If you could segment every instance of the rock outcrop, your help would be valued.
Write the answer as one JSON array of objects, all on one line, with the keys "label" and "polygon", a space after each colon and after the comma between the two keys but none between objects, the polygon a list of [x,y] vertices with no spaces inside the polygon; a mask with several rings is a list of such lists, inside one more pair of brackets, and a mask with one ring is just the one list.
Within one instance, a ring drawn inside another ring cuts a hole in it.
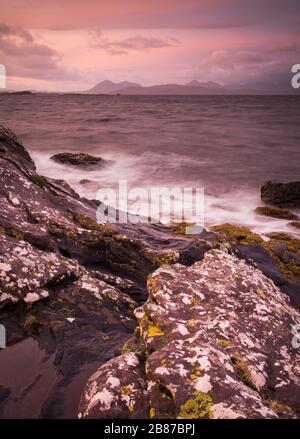
[{"label": "rock outcrop", "polygon": [[272,217],[274,218],[290,220],[297,219],[298,217],[289,210],[276,207],[264,206],[260,206],[256,208],[254,212],[259,215]]},{"label": "rock outcrop", "polygon": [[[0,127],[0,250],[0,323],[6,326],[8,353],[10,346],[29,337],[37,340],[45,358],[51,357],[57,377],[50,387],[32,407],[32,417],[76,417],[81,388],[72,389],[72,398],[78,397],[70,409],[66,395],[73,380],[77,381],[104,362],[109,360],[132,333],[136,323],[132,310],[147,299],[146,282],[147,276],[163,263],[179,261],[188,265],[202,258],[205,251],[211,247],[207,240],[200,239],[193,241],[185,237],[174,236],[149,225],[99,224],[96,220],[96,212],[99,202],[80,198],[64,181],[47,178],[38,174],[34,163],[25,149],[15,135],[4,127]],[[3,416],[7,415],[4,408],[11,405],[15,395],[11,393],[1,404]],[[36,376],[33,381],[39,383],[40,377]],[[30,389],[32,384],[24,382]]]},{"label": "rock outcrop", "polygon": [[293,304],[298,308],[300,304],[300,240],[285,233],[278,233],[274,232],[267,235],[268,240],[264,240],[260,235],[252,232],[246,227],[226,223],[210,228],[217,233],[225,246],[229,247],[231,252],[240,258],[245,260],[251,265],[259,269],[269,278],[273,280],[275,284],[291,298]]},{"label": "rock outcrop", "polygon": [[261,187],[261,198],[265,203],[283,208],[285,207],[292,208],[300,208],[300,182],[294,182],[284,183],[268,181]]},{"label": "rock outcrop", "polygon": [[100,157],[96,157],[85,153],[70,153],[64,152],[66,153],[61,153],[53,155],[51,159],[59,163],[66,164],[78,167],[92,167],[102,165],[106,162]]},{"label": "rock outcrop", "polygon": [[300,351],[292,347],[293,326],[300,323],[300,315],[289,303],[288,298],[259,270],[252,268],[243,261],[222,251],[212,250],[205,254],[204,260],[186,268],[179,264],[162,266],[148,278],[149,300],[142,306],[134,311],[140,325],[136,337],[125,345],[123,354],[102,366],[90,379],[82,396],[79,413],[79,418],[182,418],[187,419],[210,418],[271,418],[284,417],[291,418],[300,416],[300,402],[298,397],[300,390]]}]

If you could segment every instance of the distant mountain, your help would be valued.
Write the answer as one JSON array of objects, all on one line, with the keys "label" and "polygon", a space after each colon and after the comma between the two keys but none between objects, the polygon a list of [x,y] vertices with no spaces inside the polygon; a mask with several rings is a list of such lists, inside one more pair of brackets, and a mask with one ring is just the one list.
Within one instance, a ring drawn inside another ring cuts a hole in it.
[{"label": "distant mountain", "polygon": [[[259,89],[255,87],[233,88],[235,87],[229,85],[225,87],[213,81],[201,82],[197,80],[193,80],[184,85],[174,84],[165,84],[149,86],[143,86],[137,83],[126,81],[116,83],[106,80],[99,83],[87,91],[77,93],[84,94],[109,94],[132,95],[267,95],[274,94],[274,91],[267,89]],[[295,90],[290,90],[288,91],[279,91],[275,94],[294,94]]]},{"label": "distant mountain", "polygon": [[211,88],[199,85],[195,86],[188,85],[168,84],[158,85],[144,87],[141,86],[137,87],[132,86],[117,90],[116,92],[123,95],[197,95],[220,94],[227,94],[228,92],[223,87],[217,88]]},{"label": "distant mountain", "polygon": [[214,90],[225,91],[226,89],[224,87],[217,83],[212,81],[205,82],[201,82],[197,80],[193,80],[186,84],[186,86],[199,87],[201,87],[210,90]]},{"label": "distant mountain", "polygon": [[118,91],[128,87],[142,87],[137,83],[125,81],[117,83],[115,83],[109,80],[104,80],[85,92],[83,93],[92,94],[106,94],[115,93]]}]

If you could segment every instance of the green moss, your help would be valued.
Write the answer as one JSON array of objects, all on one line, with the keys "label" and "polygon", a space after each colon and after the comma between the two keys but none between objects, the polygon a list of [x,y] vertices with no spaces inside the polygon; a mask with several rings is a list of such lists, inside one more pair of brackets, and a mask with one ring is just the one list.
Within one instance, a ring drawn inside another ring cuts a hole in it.
[{"label": "green moss", "polygon": [[300,240],[282,232],[274,232],[266,235],[271,239],[267,242],[263,240],[260,235],[252,232],[247,227],[232,225],[227,223],[220,225],[211,227],[211,230],[219,234],[222,239],[232,245],[242,244],[259,246],[267,250],[276,263],[279,269],[284,276],[293,282],[299,282],[300,276],[300,267],[291,259],[289,262],[289,258],[283,260],[278,257],[276,250],[276,248],[280,242],[286,245],[288,251],[300,257]]},{"label": "green moss", "polygon": [[285,258],[287,259],[281,258],[277,255],[276,250],[277,246],[281,243],[285,245],[287,249],[283,255],[288,252],[300,257],[300,240],[289,235],[285,233],[271,233],[267,236],[271,238],[270,241],[264,243],[264,247],[268,250],[272,257],[275,261],[278,267],[284,276],[293,282],[299,282],[300,276],[300,268],[293,259]]},{"label": "green moss", "polygon": [[90,230],[98,231],[106,235],[112,236],[111,235],[116,232],[108,225],[106,224],[101,224],[99,223],[95,220],[79,212],[70,212],[69,215],[69,219],[73,220],[76,223],[83,228]]},{"label": "green moss", "polygon": [[130,339],[126,341],[119,351],[120,353],[121,354],[133,352],[141,358],[145,358],[145,347],[141,339],[136,336],[130,338]]},{"label": "green moss", "polygon": [[220,237],[232,244],[237,244],[258,245],[262,245],[264,241],[259,235],[250,231],[247,227],[234,225],[227,223],[211,227],[210,229],[220,235]]},{"label": "green moss", "polygon": [[286,233],[282,232],[272,232],[265,235],[272,240],[281,241],[290,241],[292,239],[291,236]]},{"label": "green moss", "polygon": [[260,206],[255,209],[255,213],[259,215],[267,216],[281,219],[285,219],[290,220],[295,218],[295,216],[290,210],[286,209],[279,208],[267,206]]},{"label": "green moss", "polygon": [[69,237],[69,238],[73,239],[77,238],[77,233],[76,229],[73,229],[69,227],[65,226],[61,224],[51,223],[49,223],[48,226],[49,232],[54,235],[57,236]]},{"label": "green moss", "polygon": [[42,187],[40,188],[49,187],[49,182],[47,181],[45,177],[44,177],[40,175],[36,174],[31,176],[31,180],[40,187]]},{"label": "green moss", "polygon": [[217,342],[219,346],[223,347],[227,347],[231,345],[233,343],[229,340],[225,339],[218,339]]},{"label": "green moss", "polygon": [[291,222],[287,225],[289,225],[295,228],[300,229],[300,221],[294,221],[292,222]]},{"label": "green moss", "polygon": [[173,264],[177,262],[178,258],[178,256],[176,252],[170,251],[171,252],[159,253],[146,252],[146,257],[152,262],[155,267],[155,268],[159,268],[161,265],[168,264]]},{"label": "green moss", "polygon": [[178,236],[187,235],[187,233],[186,229],[191,227],[195,226],[195,223],[187,222],[188,221],[184,221],[180,222],[173,222],[170,226],[172,235]]},{"label": "green moss", "polygon": [[193,398],[188,399],[182,406],[181,404],[179,416],[184,419],[197,419],[202,418],[207,416],[212,417],[211,411],[210,411],[213,401],[210,395],[207,394],[200,391],[195,391],[193,394]]}]

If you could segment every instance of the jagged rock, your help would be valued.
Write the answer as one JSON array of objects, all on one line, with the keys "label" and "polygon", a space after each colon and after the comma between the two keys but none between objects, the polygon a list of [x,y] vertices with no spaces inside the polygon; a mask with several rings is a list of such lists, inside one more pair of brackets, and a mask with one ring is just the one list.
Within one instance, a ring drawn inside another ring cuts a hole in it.
[{"label": "jagged rock", "polygon": [[[55,378],[47,375],[52,369],[41,367],[51,388],[37,396],[34,404],[30,403],[32,417],[76,417],[80,395],[86,379],[99,365],[111,359],[133,332],[136,322],[132,310],[146,299],[146,277],[163,263],[181,261],[188,264],[202,258],[205,251],[210,248],[210,244],[203,239],[192,240],[187,237],[172,236],[168,231],[161,231],[147,224],[99,224],[96,220],[96,211],[101,202],[80,198],[65,181],[47,178],[38,174],[31,158],[15,135],[0,126],[0,249],[0,324],[6,325],[7,347],[1,355],[8,354],[15,343],[35,339],[38,343],[43,365],[52,360]],[[6,408],[16,404],[13,390],[1,406],[1,416],[7,416]],[[22,385],[30,393],[35,391],[34,384],[25,377]],[[32,379],[37,386],[41,377],[36,376]],[[23,414],[18,405],[18,416]]]},{"label": "jagged rock", "polygon": [[149,399],[147,389],[147,381],[143,365],[135,353],[127,353],[117,358],[113,359],[102,367],[101,371],[97,371],[88,381],[86,390],[81,403],[85,410],[79,413],[79,418],[99,418],[99,410],[103,418],[126,419],[135,418],[133,419],[147,418],[149,410]]},{"label": "jagged rock", "polygon": [[[293,326],[300,323],[300,313],[290,306],[288,297],[258,270],[251,267],[246,262],[224,252],[213,250],[206,253],[203,260],[187,268],[179,264],[162,266],[148,278],[149,300],[134,312],[139,322],[140,334],[136,336],[136,352],[144,351],[128,357],[140,365],[135,372],[122,377],[122,386],[110,386],[119,378],[128,354],[124,354],[101,367],[90,380],[82,397],[78,417],[90,417],[107,418],[117,416],[134,418],[137,407],[137,418],[140,414],[140,400],[149,401],[147,413],[149,418],[257,418],[300,417],[300,402],[298,396],[300,389],[300,352],[292,346]],[[129,397],[124,399],[122,391],[125,387]],[[144,388],[145,380],[147,384],[146,395]]]},{"label": "jagged rock", "polygon": [[278,233],[274,232],[267,235],[269,241],[263,240],[261,236],[252,232],[245,227],[225,223],[211,228],[217,233],[222,240],[225,246],[230,246],[232,252],[239,257],[244,259],[250,264],[258,268],[288,295],[292,300],[294,305],[298,306],[300,303],[300,268],[297,263],[298,257],[300,257],[300,240],[285,233]]},{"label": "jagged rock", "polygon": [[104,164],[104,160],[100,157],[91,156],[91,155],[84,153],[61,153],[52,156],[51,159],[57,162],[74,166],[81,167],[88,167],[98,165],[96,166],[102,165]]},{"label": "jagged rock", "polygon": [[267,204],[274,205],[279,207],[300,208],[300,182],[295,182],[283,183],[268,181],[261,186],[261,199]]},{"label": "jagged rock", "polygon": [[76,261],[68,260],[53,253],[47,253],[33,248],[32,245],[24,241],[15,242],[15,239],[0,236],[0,306],[8,302],[16,302],[21,299],[28,303],[32,303],[49,296],[48,287],[71,277],[76,278],[80,276],[80,269],[79,265]]}]

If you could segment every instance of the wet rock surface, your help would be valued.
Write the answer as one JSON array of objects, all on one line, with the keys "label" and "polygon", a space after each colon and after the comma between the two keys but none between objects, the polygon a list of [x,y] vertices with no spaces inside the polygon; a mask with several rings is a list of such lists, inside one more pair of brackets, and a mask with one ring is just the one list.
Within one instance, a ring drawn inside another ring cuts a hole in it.
[{"label": "wet rock surface", "polygon": [[259,214],[257,215],[267,216],[280,219],[284,219],[291,220],[299,218],[289,210],[276,207],[264,206],[260,206],[255,209],[255,213]]},{"label": "wet rock surface", "polygon": [[83,167],[96,166],[102,165],[106,162],[100,157],[96,157],[85,153],[79,153],[75,154],[71,153],[60,153],[52,156],[51,159],[59,163],[70,165],[78,167]]},{"label": "wet rock surface", "polygon": [[206,253],[203,260],[187,268],[179,264],[162,266],[148,278],[149,300],[134,312],[139,322],[139,333],[123,349],[128,351],[102,366],[89,380],[81,400],[79,417],[94,418],[137,418],[146,414],[148,418],[254,418],[299,417],[300,409],[299,393],[300,389],[300,352],[292,347],[292,327],[300,322],[300,313],[290,306],[288,297],[258,270],[250,266],[246,262],[224,252],[213,250]]},{"label": "wet rock surface", "polygon": [[[185,237],[174,236],[165,231],[145,225],[99,224],[96,220],[96,209],[100,203],[79,197],[65,181],[51,179],[37,174],[34,163],[23,146],[14,134],[2,126],[0,132],[0,250],[0,323],[6,327],[7,337],[7,348],[0,352],[0,362],[4,354],[9,357],[13,364],[21,362],[13,348],[32,338],[37,341],[46,363],[50,361],[54,368],[54,378],[46,392],[30,404],[32,417],[76,417],[80,396],[88,376],[101,364],[111,359],[130,336],[137,324],[132,310],[147,299],[146,280],[148,275],[163,263],[181,261],[188,265],[201,258],[210,244],[200,238],[193,241]],[[24,382],[18,389],[14,388],[14,382],[1,383],[1,416],[23,416],[15,404],[27,404],[22,395],[34,395],[42,380],[37,372],[30,383]]]},{"label": "wet rock surface", "polygon": [[284,183],[268,181],[261,187],[261,200],[268,204],[280,207],[299,208],[300,206],[300,181],[294,182]]}]

